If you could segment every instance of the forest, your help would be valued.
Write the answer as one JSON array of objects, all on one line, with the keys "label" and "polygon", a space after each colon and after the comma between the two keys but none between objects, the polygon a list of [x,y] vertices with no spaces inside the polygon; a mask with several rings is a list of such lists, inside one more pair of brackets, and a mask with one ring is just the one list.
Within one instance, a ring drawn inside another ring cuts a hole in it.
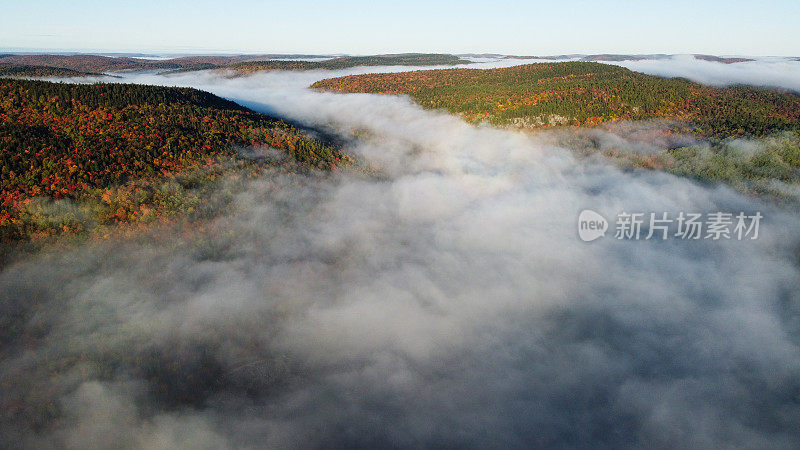
[{"label": "forest", "polygon": [[55,77],[75,77],[98,76],[103,74],[80,71],[65,68],[44,66],[26,65],[4,65],[0,64],[0,77],[36,78]]},{"label": "forest", "polygon": [[[141,71],[158,71],[163,73],[221,69],[229,69],[244,73],[259,71],[284,70],[339,69],[360,66],[401,65],[448,65],[465,64],[469,62],[450,54],[430,54],[409,53],[399,54],[364,56],[343,56],[325,60],[321,55],[284,55],[276,54],[254,55],[210,56],[186,56],[167,59],[155,59],[81,54],[69,55],[45,54],[41,55],[11,54],[0,55],[0,75],[41,77],[52,76],[81,76],[103,73],[119,73]],[[305,61],[312,58],[321,59],[316,61]]]},{"label": "forest", "polygon": [[254,158],[242,158],[243,149],[276,149],[287,157],[270,159],[269,164],[291,165],[293,170],[330,170],[349,161],[340,152],[292,126],[263,114],[255,113],[232,102],[200,90],[126,84],[104,84],[84,85],[25,80],[0,79],[0,239],[5,241],[70,230],[82,226],[79,219],[53,223],[36,216],[41,210],[41,199],[69,199],[92,204],[93,221],[100,223],[125,222],[142,218],[153,219],[174,209],[181,209],[188,191],[159,192],[160,181],[192,174],[197,185],[197,176],[214,178],[227,167],[244,167],[248,170],[256,170]]},{"label": "forest", "polygon": [[[711,87],[681,79],[669,79],[646,75],[615,66],[589,62],[537,64],[490,70],[455,69],[386,74],[359,75],[323,80],[314,84],[313,88],[329,91],[407,95],[425,108],[446,110],[474,123],[489,123],[497,126],[544,132],[551,130],[557,145],[574,149],[580,155],[601,153],[623,167],[661,170],[710,183],[723,182],[742,192],[794,207],[800,207],[800,197],[795,189],[800,183],[800,96],[787,92],[747,86]],[[642,121],[657,127],[652,132],[666,136],[689,137],[690,145],[669,145],[645,154],[628,151],[623,144],[620,148],[604,148],[592,134],[590,129],[597,128],[599,133],[610,132],[627,121]],[[556,133],[557,127],[573,126],[570,133]],[[741,151],[743,145],[751,150]]]},{"label": "forest", "polygon": [[561,125],[590,126],[623,120],[670,119],[685,124],[696,135],[705,137],[764,136],[775,132],[800,129],[800,96],[787,92],[753,87],[737,86],[725,88],[707,86],[677,78],[670,79],[642,74],[621,67],[591,62],[566,62],[533,64],[500,69],[448,69],[400,73],[356,75],[319,81],[311,87],[329,91],[408,95],[425,108],[446,110],[474,123],[486,122],[496,125],[523,128],[540,128]]},{"label": "forest", "polygon": [[238,63],[229,65],[223,68],[244,72],[266,71],[273,70],[332,70],[363,66],[390,66],[394,65],[405,66],[448,65],[466,64],[470,62],[453,55],[445,54],[410,54],[366,56],[349,56],[317,61],[281,60],[253,61]]},{"label": "forest", "polygon": [[0,67],[7,66],[34,66],[67,69],[83,72],[125,72],[147,70],[166,70],[182,68],[182,64],[171,61],[152,60],[139,58],[76,54],[72,55],[44,54],[39,55],[17,54],[0,55]]}]

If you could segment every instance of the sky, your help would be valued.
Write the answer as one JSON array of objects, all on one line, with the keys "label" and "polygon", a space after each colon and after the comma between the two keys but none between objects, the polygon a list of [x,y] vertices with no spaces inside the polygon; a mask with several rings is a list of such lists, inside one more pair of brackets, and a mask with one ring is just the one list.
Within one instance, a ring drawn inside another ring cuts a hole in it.
[{"label": "sky", "polygon": [[796,0],[737,2],[717,0],[588,1],[584,0],[544,1],[439,1],[435,0],[383,1],[345,0],[330,1],[180,0],[175,1],[53,0],[0,0],[0,50],[25,51],[149,52],[172,53],[257,53],[370,54],[396,52],[496,53],[526,55],[547,55],[567,53],[704,53],[721,55],[800,56],[800,3]]}]

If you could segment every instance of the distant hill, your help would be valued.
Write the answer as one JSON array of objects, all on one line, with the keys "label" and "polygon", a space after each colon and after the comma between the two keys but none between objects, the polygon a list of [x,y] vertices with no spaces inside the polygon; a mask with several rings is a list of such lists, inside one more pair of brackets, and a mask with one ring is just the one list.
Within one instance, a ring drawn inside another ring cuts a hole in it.
[{"label": "distant hill", "polygon": [[[149,59],[137,57],[90,55],[54,55],[50,54],[34,55],[0,55],[0,70],[13,71],[15,67],[27,69],[16,69],[22,73],[32,67],[50,68],[55,74],[55,69],[61,69],[94,74],[101,73],[116,73],[151,70],[166,72],[179,72],[216,69],[229,69],[241,72],[251,72],[265,70],[293,70],[336,69],[361,66],[398,65],[447,65],[466,64],[470,62],[453,55],[408,53],[402,54],[363,56],[349,56],[326,59],[319,55],[284,55],[280,54],[217,56],[189,56],[166,59]],[[74,72],[63,76],[75,76]]]},{"label": "distant hill", "polygon": [[[722,88],[705,86],[682,79],[669,79],[646,75],[613,65],[591,62],[562,62],[533,64],[501,69],[456,69],[386,74],[360,75],[323,80],[314,84],[314,88],[337,92],[355,92],[408,95],[425,108],[446,110],[474,123],[488,122],[498,126],[531,130],[540,130],[563,126],[573,126],[569,133],[547,133],[545,138],[576,151],[579,155],[601,153],[613,159],[623,166],[662,170],[708,182],[724,182],[742,192],[800,208],[800,96],[792,93],[746,86]],[[642,153],[600,139],[588,128],[597,126],[607,130],[643,127],[645,134],[656,137],[665,146]],[[647,120],[644,124],[630,124],[623,121]],[[742,150],[742,141],[752,149]],[[746,141],[733,138],[748,137]]]},{"label": "distant hill", "polygon": [[224,68],[244,72],[279,70],[304,70],[325,69],[329,70],[340,69],[362,66],[390,66],[394,65],[407,66],[449,65],[467,64],[471,62],[450,54],[424,54],[410,53],[406,54],[378,55],[374,56],[353,56],[341,57],[320,61],[287,61],[279,60],[243,62],[230,65]]},{"label": "distant hill", "polygon": [[279,54],[261,55],[205,56],[193,56],[177,57],[169,59],[150,59],[143,57],[93,55],[83,54],[58,55],[52,54],[5,54],[0,56],[0,69],[11,67],[45,67],[53,69],[66,69],[80,72],[95,73],[109,72],[115,73],[150,70],[166,71],[179,70],[196,70],[211,69],[246,61],[288,57],[303,58],[311,57],[315,55],[283,55]]},{"label": "distant hill", "polygon": [[[362,66],[388,66],[393,65],[410,66],[455,65],[471,63],[463,57],[510,59],[575,59],[583,61],[616,62],[668,59],[673,55],[662,54],[640,55],[608,54],[586,55],[525,56],[490,54],[464,54],[460,55],[408,53],[365,56],[353,56],[325,57],[321,55],[291,54],[182,56],[168,59],[150,59],[143,57],[77,54],[65,55],[43,54],[36,55],[20,54],[0,54],[0,75],[28,77],[66,77],[142,71],[156,71],[168,73],[221,69],[232,70],[243,74],[261,71],[283,70],[292,71],[341,69]],[[729,64],[752,61],[747,58],[727,58],[708,55],[693,55],[698,59]]]},{"label": "distant hill", "polygon": [[444,109],[460,115],[470,122],[486,121],[496,125],[533,128],[561,125],[596,125],[603,122],[660,118],[673,120],[690,125],[695,134],[705,136],[761,136],[782,130],[800,129],[800,97],[794,94],[752,87],[741,86],[726,88],[709,87],[682,79],[668,79],[639,73],[614,65],[586,62],[564,62],[535,64],[490,70],[462,69],[423,71],[404,73],[360,75],[325,80],[315,83],[313,87],[330,91],[393,94],[407,94],[425,108]]},{"label": "distant hill", "polygon": [[103,75],[98,73],[85,72],[69,69],[55,67],[20,65],[0,65],[0,77],[29,77],[33,78],[50,77],[75,77],[98,76]]},{"label": "distant hill", "polygon": [[328,170],[347,161],[339,152],[285,123],[206,92],[193,89],[121,84],[72,84],[25,80],[0,79],[0,240],[25,238],[38,233],[48,233],[84,227],[86,220],[76,218],[77,211],[68,212],[66,222],[42,219],[41,211],[35,208],[37,198],[61,199],[68,198],[88,206],[82,210],[90,222],[103,223],[154,219],[170,212],[192,210],[200,204],[200,197],[181,188],[159,182],[192,171],[199,173],[191,182],[194,186],[213,180],[215,174],[229,166],[246,163],[238,156],[241,148],[271,149],[286,156],[273,160],[314,169]]},{"label": "distant hill", "polygon": [[693,55],[696,59],[714,62],[717,62],[725,64],[730,64],[746,62],[751,62],[755,60],[748,58],[741,58],[721,57],[709,55],[696,54]]},{"label": "distant hill", "polygon": [[182,67],[178,64],[167,61],[148,60],[126,57],[113,57],[94,55],[51,55],[11,55],[0,58],[0,67],[7,65],[43,66],[47,67],[67,69],[83,72],[126,72],[144,70],[157,70],[176,69]]},{"label": "distant hill", "polygon": [[[577,59],[583,61],[604,61],[611,62],[667,59],[673,56],[664,54],[638,55],[611,54],[579,55],[524,56],[492,54],[463,54],[459,55],[407,53],[382,55],[326,57],[322,55],[290,54],[182,56],[168,59],[150,59],[142,57],[75,54],[66,55],[44,54],[0,54],[0,69],[11,75],[11,67],[18,67],[19,73],[31,71],[30,67],[46,67],[53,70],[54,75],[31,75],[36,76],[81,76],[76,73],[57,75],[54,69],[63,69],[90,74],[127,72],[151,70],[166,72],[180,72],[217,69],[229,69],[245,73],[257,71],[288,70],[338,69],[361,66],[402,65],[406,66],[449,65],[467,64],[471,61],[462,58],[469,57],[509,59]],[[747,58],[729,58],[699,54],[694,56],[698,59],[729,64],[752,61]]]}]

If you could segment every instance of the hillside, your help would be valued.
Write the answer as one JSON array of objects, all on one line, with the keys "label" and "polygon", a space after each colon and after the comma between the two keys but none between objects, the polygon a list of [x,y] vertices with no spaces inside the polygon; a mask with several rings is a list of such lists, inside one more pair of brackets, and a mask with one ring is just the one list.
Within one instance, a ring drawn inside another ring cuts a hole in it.
[{"label": "hillside", "polygon": [[100,73],[117,73],[152,70],[165,72],[179,72],[225,68],[243,72],[282,70],[338,69],[361,66],[398,65],[449,65],[464,64],[469,62],[453,55],[408,53],[404,54],[365,56],[348,56],[316,61],[303,61],[303,59],[323,58],[317,55],[283,55],[279,54],[216,56],[189,56],[166,59],[153,59],[113,56],[89,55],[19,54],[0,54],[0,71],[6,71],[11,76],[17,76],[14,71],[32,71],[32,67],[39,67],[42,72],[48,71],[57,75],[29,75],[33,76],[77,76],[79,73],[59,72],[59,70],[80,72],[93,74]]},{"label": "hillside", "polygon": [[469,69],[452,69],[403,73],[358,75],[324,80],[313,84],[314,88],[331,91],[391,94],[407,94],[425,108],[448,110],[476,123],[485,121],[495,125],[525,128],[537,128],[561,125],[595,125],[623,120],[669,119],[686,124],[697,136],[763,136],[779,131],[800,129],[800,96],[778,91],[742,86],[723,88],[710,87],[682,79],[668,79],[637,73],[621,67],[591,62],[569,62],[536,64],[489,70]]},{"label": "hillside", "polygon": [[341,57],[320,61],[301,61],[277,60],[244,62],[230,65],[225,68],[243,72],[248,72],[278,70],[332,70],[363,66],[391,66],[395,65],[404,66],[450,65],[466,64],[470,62],[462,59],[457,56],[445,54],[398,54],[396,55],[356,56]]},{"label": "hillside", "polygon": [[716,62],[724,64],[733,64],[747,62],[751,62],[756,61],[750,58],[734,57],[721,57],[710,55],[694,54],[694,58],[701,60],[712,62]]},{"label": "hillside", "polygon": [[152,70],[163,71],[212,69],[247,61],[277,58],[309,58],[315,55],[284,55],[278,54],[256,55],[206,56],[185,56],[166,59],[149,59],[145,57],[112,56],[81,54],[64,55],[52,54],[1,54],[0,59],[0,69],[10,70],[19,67],[39,67],[53,70],[58,69],[71,70],[80,72],[97,73],[106,72],[115,73]]},{"label": "hillside", "polygon": [[[544,137],[563,147],[575,149],[579,155],[600,153],[615,160],[622,166],[661,170],[711,183],[724,182],[742,192],[797,207],[800,203],[800,96],[785,92],[742,86],[723,88],[710,87],[680,79],[668,79],[645,75],[615,66],[588,62],[538,64],[491,70],[457,69],[387,74],[360,75],[324,80],[314,84],[314,88],[331,91],[408,95],[425,108],[446,110],[474,123],[487,122],[499,126],[529,130],[554,129],[558,126],[572,125],[571,133],[548,133]],[[626,128],[637,129],[663,146],[643,153],[626,147]],[[615,136],[609,144],[600,138],[605,132]]]},{"label": "hillside", "polygon": [[0,58],[0,68],[4,65],[13,66],[37,66],[66,69],[82,72],[126,72],[144,70],[165,70],[182,68],[181,64],[165,61],[143,59],[127,57],[115,57],[95,55],[65,55],[43,54],[41,55],[6,55]]},{"label": "hillside", "polygon": [[77,77],[98,76],[103,74],[86,72],[63,68],[42,66],[20,65],[4,65],[0,64],[0,77],[31,77],[35,78],[52,77]]},{"label": "hillside", "polygon": [[346,160],[342,155],[290,125],[244,108],[232,102],[195,89],[119,84],[80,85],[37,81],[0,79],[0,239],[9,240],[81,225],[43,222],[35,217],[36,198],[69,199],[92,203],[93,220],[102,223],[131,220],[135,217],[153,218],[199,200],[187,192],[159,192],[157,181],[193,171],[200,174],[200,182],[231,165],[251,164],[239,157],[239,148],[276,148],[288,156],[280,162],[328,171]]}]

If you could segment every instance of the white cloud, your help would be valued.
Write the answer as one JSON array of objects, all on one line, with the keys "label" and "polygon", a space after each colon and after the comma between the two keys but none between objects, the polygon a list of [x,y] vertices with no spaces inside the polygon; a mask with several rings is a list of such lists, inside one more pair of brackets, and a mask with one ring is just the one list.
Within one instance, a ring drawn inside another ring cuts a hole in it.
[{"label": "white cloud", "polygon": [[653,75],[668,77],[683,77],[699,83],[718,85],[743,84],[781,88],[800,92],[800,61],[788,58],[758,58],[754,61],[730,64],[699,60],[690,55],[678,55],[668,59],[617,62],[613,63],[633,70]]},{"label": "white cloud", "polygon": [[[247,78],[224,79],[207,72],[164,78],[140,76],[133,81],[197,86],[268,111],[343,134],[360,129],[364,137],[347,148],[383,172],[380,177],[348,172],[331,177],[273,176],[251,181],[237,197],[235,208],[202,231],[154,233],[152,238],[112,240],[21,262],[0,272],[0,311],[6,332],[0,360],[0,404],[11,405],[0,419],[7,430],[0,439],[43,445],[103,446],[123,435],[131,442],[155,447],[420,446],[494,447],[565,446],[795,446],[799,444],[797,390],[800,370],[796,252],[798,217],[741,196],[724,187],[703,186],[658,172],[624,172],[604,163],[575,160],[569,152],[537,137],[468,125],[449,115],[424,110],[405,99],[386,96],[325,94],[305,89],[313,80],[346,72],[263,73]],[[580,242],[576,228],[577,213],[588,207],[610,218],[620,211],[763,211],[767,218],[757,241]],[[30,434],[40,416],[47,426],[37,435]]]}]

